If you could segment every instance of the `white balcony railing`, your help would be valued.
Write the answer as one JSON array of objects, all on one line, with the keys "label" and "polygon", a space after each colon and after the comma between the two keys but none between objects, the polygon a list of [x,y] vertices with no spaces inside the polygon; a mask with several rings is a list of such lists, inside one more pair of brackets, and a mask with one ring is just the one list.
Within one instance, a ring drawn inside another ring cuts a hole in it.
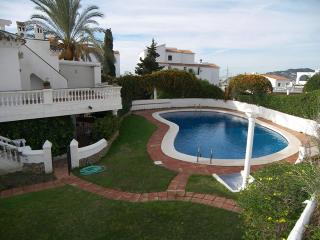
[{"label": "white balcony railing", "polygon": [[120,91],[122,87],[104,86],[106,87],[70,89],[49,89],[30,91],[20,91],[0,92],[0,122],[37,118],[78,114],[102,111],[114,110],[118,110],[122,108]]}]

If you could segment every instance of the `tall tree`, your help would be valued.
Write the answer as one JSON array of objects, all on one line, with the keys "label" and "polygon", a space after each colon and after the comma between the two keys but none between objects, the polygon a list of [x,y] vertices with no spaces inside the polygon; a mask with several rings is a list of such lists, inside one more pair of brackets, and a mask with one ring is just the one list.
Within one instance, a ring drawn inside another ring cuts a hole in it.
[{"label": "tall tree", "polygon": [[79,60],[80,58],[84,58],[88,51],[93,50],[87,46],[93,45],[97,45],[98,43],[94,36],[94,32],[101,31],[95,18],[100,18],[104,15],[100,12],[98,7],[93,5],[86,7],[81,13],[81,0],[30,0],[36,5],[35,9],[39,11],[39,13],[32,15],[30,23],[39,25],[43,28],[45,32],[55,37],[59,43],[59,46],[61,50],[60,58],[67,60]]},{"label": "tall tree", "polygon": [[157,44],[153,38],[150,47],[147,47],[147,54],[145,58],[144,59],[140,58],[140,62],[137,65],[135,72],[136,74],[141,75],[149,74],[153,72],[158,71],[163,69],[156,60],[156,58],[160,55],[156,52]]},{"label": "tall tree", "polygon": [[116,60],[114,55],[113,44],[113,37],[111,29],[107,29],[105,32],[104,44],[103,49],[103,74],[106,76],[116,77],[115,66],[115,62]]}]

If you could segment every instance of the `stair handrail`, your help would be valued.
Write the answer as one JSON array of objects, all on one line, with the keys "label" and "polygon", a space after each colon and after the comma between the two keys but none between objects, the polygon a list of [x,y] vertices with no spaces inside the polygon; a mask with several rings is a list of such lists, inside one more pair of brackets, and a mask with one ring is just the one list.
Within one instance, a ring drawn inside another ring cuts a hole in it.
[{"label": "stair handrail", "polygon": [[29,47],[27,45],[23,45],[35,55],[39,58],[51,68],[57,73],[65,80],[68,82],[68,80],[56,69],[44,59],[38,54]]}]

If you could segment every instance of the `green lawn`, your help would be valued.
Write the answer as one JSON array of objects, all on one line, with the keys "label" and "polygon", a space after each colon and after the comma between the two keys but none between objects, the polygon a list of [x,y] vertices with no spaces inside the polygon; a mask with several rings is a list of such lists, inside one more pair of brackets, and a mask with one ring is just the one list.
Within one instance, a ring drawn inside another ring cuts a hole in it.
[{"label": "green lawn", "polygon": [[176,173],[159,166],[154,165],[147,152],[146,148],[148,140],[156,129],[154,125],[142,117],[134,115],[132,115],[125,118],[122,123],[120,129],[120,134],[116,141],[113,144],[110,150],[100,163],[106,166],[106,171],[100,174],[86,177],[80,176],[79,170],[74,171],[75,174],[86,180],[103,186],[130,192],[146,192],[165,191]]},{"label": "green lawn", "polygon": [[198,204],[183,202],[165,202],[131,203],[107,200],[99,196],[68,186],[63,187],[19,196],[7,199],[0,199],[0,239],[10,240],[15,239],[67,239],[88,240],[92,239],[125,240],[138,239],[163,240],[168,239],[173,240],[211,239],[224,240],[241,239],[242,231],[236,227],[241,225],[238,214],[219,209]]},{"label": "green lawn", "polygon": [[223,197],[234,199],[237,199],[237,194],[231,192],[215,179],[211,176],[193,175],[189,178],[186,188],[186,191],[202,193],[213,194]]}]

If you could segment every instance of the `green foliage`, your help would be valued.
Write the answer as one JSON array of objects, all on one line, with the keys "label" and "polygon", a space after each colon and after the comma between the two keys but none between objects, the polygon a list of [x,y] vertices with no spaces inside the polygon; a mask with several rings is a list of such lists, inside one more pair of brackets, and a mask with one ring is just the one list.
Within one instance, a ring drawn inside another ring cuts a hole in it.
[{"label": "green foliage", "polygon": [[98,45],[94,35],[101,29],[97,27],[99,23],[95,20],[104,16],[99,10],[99,7],[94,5],[88,6],[81,11],[82,7],[81,4],[81,0],[62,0],[64,1],[30,0],[36,5],[34,9],[38,12],[32,15],[31,19],[28,23],[32,24],[28,27],[33,27],[34,23],[41,26],[47,34],[49,34],[54,37],[58,47],[61,51],[59,57],[65,60],[74,60],[78,61],[81,59],[85,60],[93,49],[87,44]]},{"label": "green foliage", "polygon": [[255,181],[247,187],[248,188],[241,192],[238,201],[239,206],[243,209],[242,216],[244,224],[245,239],[286,239],[292,228],[294,227],[295,223],[304,209],[303,201],[310,198],[310,196],[305,188],[305,183],[299,178],[297,178],[297,173],[303,173],[308,171],[311,165],[307,164],[292,165],[287,163],[283,164],[277,163],[264,168],[254,174]]},{"label": "green foliage", "polygon": [[249,103],[258,105],[275,110],[289,114],[301,117],[310,119],[314,119],[318,116],[320,107],[320,90],[316,90],[308,93],[286,96],[288,95],[282,95],[270,94],[258,96],[246,95],[241,95],[237,97],[237,100]]},{"label": "green foliage", "polygon": [[133,100],[148,99],[152,96],[154,87],[157,88],[160,98],[206,98],[223,99],[224,93],[219,87],[213,85],[206,81],[197,79],[193,74],[184,71],[174,70],[164,70],[141,76],[126,75],[117,79],[119,85],[122,86],[121,92],[124,110],[129,110]]},{"label": "green foliage", "polygon": [[106,76],[116,77],[115,68],[115,58],[113,48],[113,37],[111,29],[107,29],[105,32],[104,44],[103,49],[103,75]]},{"label": "green foliage", "polygon": [[144,78],[145,77],[130,75],[126,75],[119,78],[117,78],[117,82],[121,87],[122,85],[121,93],[123,109],[122,110],[123,112],[127,112],[130,110],[132,103],[133,100],[146,99],[150,99],[151,95],[150,91],[147,91],[146,82]]},{"label": "green foliage", "polygon": [[104,138],[107,140],[109,140],[116,131],[118,131],[119,127],[119,118],[110,114],[109,114],[105,116],[106,117],[96,119],[94,122],[92,132],[92,136],[94,141],[98,141]]},{"label": "green foliage", "polygon": [[141,75],[149,74],[153,72],[158,71],[163,69],[163,67],[160,67],[158,62],[156,60],[157,56],[158,58],[158,53],[156,52],[157,44],[153,38],[152,41],[152,42],[150,47],[147,47],[147,54],[145,58],[144,59],[140,58],[140,63],[138,63],[135,72],[136,74]]},{"label": "green foliage", "polygon": [[0,123],[0,130],[1,136],[7,137],[11,139],[18,139],[22,138],[26,139],[27,143],[32,149],[36,150],[41,149],[45,141],[48,140],[52,143],[52,152],[54,156],[66,153],[67,147],[72,139],[73,138],[74,128],[70,115],[65,117],[60,117],[37,119],[31,120],[27,120],[12,122]]},{"label": "green foliage", "polygon": [[272,92],[273,89],[270,81],[266,78],[260,75],[250,74],[251,75],[241,74],[236,76],[231,79],[228,88],[228,97],[234,98],[240,95],[241,94],[246,94],[259,95],[268,93]]},{"label": "green foliage", "polygon": [[315,90],[319,90],[320,88],[320,74],[318,73],[319,74],[315,74],[313,77],[309,78],[307,82],[304,87],[303,91],[306,92],[310,92]]}]

